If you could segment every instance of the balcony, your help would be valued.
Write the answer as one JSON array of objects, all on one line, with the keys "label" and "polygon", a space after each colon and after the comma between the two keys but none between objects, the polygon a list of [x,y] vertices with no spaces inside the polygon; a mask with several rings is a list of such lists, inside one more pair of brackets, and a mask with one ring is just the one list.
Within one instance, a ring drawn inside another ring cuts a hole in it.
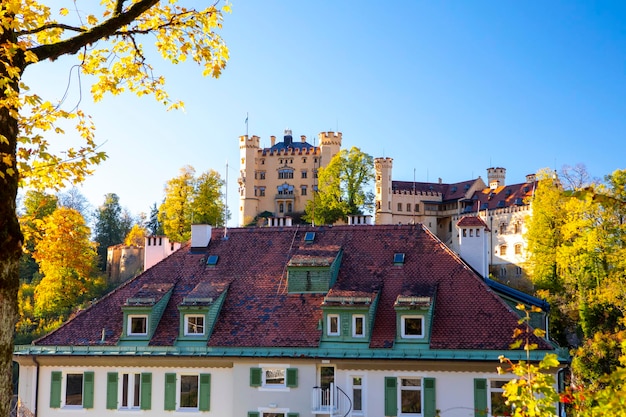
[{"label": "balcony", "polygon": [[352,408],[352,404],[350,399],[346,393],[340,388],[333,383],[327,388],[317,387],[313,387],[311,400],[312,408],[311,412],[315,415],[320,415],[341,416],[348,415]]}]

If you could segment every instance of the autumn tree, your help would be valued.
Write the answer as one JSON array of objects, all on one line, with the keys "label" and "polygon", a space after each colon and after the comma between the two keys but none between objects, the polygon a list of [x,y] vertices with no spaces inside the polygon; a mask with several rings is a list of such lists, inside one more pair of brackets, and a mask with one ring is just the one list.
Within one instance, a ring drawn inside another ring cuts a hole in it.
[{"label": "autumn tree", "polygon": [[131,229],[126,236],[124,240],[124,244],[128,246],[132,246],[143,247],[145,243],[145,238],[147,235],[147,229],[137,224],[135,224]]},{"label": "autumn tree", "polygon": [[[0,151],[0,416],[8,416],[11,395],[12,341],[13,328],[17,317],[17,296],[19,281],[19,262],[23,240],[16,212],[16,197],[19,184],[42,188],[58,187],[63,183],[80,181],[91,172],[91,167],[104,159],[105,155],[97,150],[92,122],[80,109],[68,110],[30,91],[23,78],[28,67],[44,60],[54,61],[65,55],[76,55],[81,72],[95,80],[91,91],[96,102],[109,92],[114,95],[130,90],[139,95],[151,95],[172,109],[183,104],[169,99],[163,80],[149,63],[141,41],[143,37],[153,40],[159,53],[167,60],[177,63],[190,58],[202,66],[204,75],[219,76],[228,58],[228,51],[222,40],[214,31],[221,27],[222,11],[228,11],[228,3],[220,11],[214,3],[203,9],[183,6],[175,0],[164,2],[157,0],[105,0],[99,3],[75,1],[72,13],[66,8],[54,11],[46,4],[33,0],[3,0],[0,4]],[[58,121],[64,119],[72,121],[83,141],[82,145],[56,153],[51,151],[50,142],[64,133]],[[93,14],[81,14],[85,7],[94,10]]]},{"label": "autumn tree", "polygon": [[125,235],[122,223],[122,209],[119,203],[119,197],[113,193],[109,193],[105,195],[103,204],[96,210],[95,215],[94,237],[95,241],[98,245],[97,251],[98,255],[98,266],[103,272],[106,268],[107,256],[107,250],[109,246],[115,245],[123,242]]},{"label": "autumn tree", "polygon": [[353,147],[349,150],[342,150],[334,156],[326,167],[320,169],[318,175],[318,189],[313,198],[307,202],[304,219],[317,224],[331,224],[350,215],[362,214],[373,207],[374,196],[369,187],[374,178],[373,158],[356,147]]},{"label": "autumn tree", "polygon": [[181,168],[179,176],[171,179],[166,183],[164,201],[159,208],[159,221],[163,226],[164,233],[171,241],[184,242],[191,238],[191,224],[198,224],[203,223],[215,225],[223,225],[226,217],[225,206],[223,202],[221,189],[224,184],[220,176],[216,171],[210,170],[195,178],[195,168],[189,166]]}]

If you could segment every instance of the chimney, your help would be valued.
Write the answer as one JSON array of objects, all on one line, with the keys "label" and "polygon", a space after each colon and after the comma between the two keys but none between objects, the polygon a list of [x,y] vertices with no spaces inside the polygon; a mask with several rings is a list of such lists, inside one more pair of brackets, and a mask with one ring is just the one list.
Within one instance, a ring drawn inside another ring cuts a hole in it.
[{"label": "chimney", "polygon": [[273,147],[275,145],[276,137],[274,136],[270,136],[271,144],[270,146]]},{"label": "chimney", "polygon": [[301,135],[301,142],[304,143],[306,142],[306,137],[305,135]]},{"label": "chimney", "polygon": [[196,224],[191,226],[191,248],[206,248],[210,242],[211,236],[212,226],[205,224]]}]

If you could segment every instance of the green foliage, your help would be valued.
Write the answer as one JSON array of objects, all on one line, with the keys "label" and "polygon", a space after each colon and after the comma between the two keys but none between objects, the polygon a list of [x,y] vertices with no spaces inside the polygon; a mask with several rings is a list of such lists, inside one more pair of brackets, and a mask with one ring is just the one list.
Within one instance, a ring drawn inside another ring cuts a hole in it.
[{"label": "green foliage", "polygon": [[626,340],[626,331],[623,330],[615,333],[611,332],[598,332],[591,338],[586,340],[584,344],[576,350],[572,362],[572,371],[575,377],[577,383],[591,389],[595,389],[602,386],[602,376],[610,374],[618,368],[620,364],[620,348]]},{"label": "green foliage", "polygon": [[226,221],[226,211],[221,190],[224,184],[220,176],[216,171],[210,170],[196,178],[194,168],[190,166],[181,167],[180,175],[168,181],[165,188],[165,198],[159,209],[158,222],[162,224],[164,233],[173,242],[185,242],[191,238],[191,224],[209,224],[220,226]]},{"label": "green foliage", "polygon": [[154,236],[164,235],[163,227],[158,218],[159,210],[156,203],[154,203],[150,210],[150,215],[146,225],[147,232],[151,235]]},{"label": "green foliage", "polygon": [[334,156],[325,168],[320,168],[318,175],[318,190],[306,206],[304,219],[315,224],[331,224],[350,215],[362,214],[373,207],[374,194],[367,188],[374,179],[373,158],[356,147],[352,147],[349,151],[344,149]]},{"label": "green foliage", "polygon": [[147,231],[145,228],[135,224],[126,236],[124,240],[124,244],[128,246],[132,246],[143,247],[145,243],[145,238],[147,235]]},{"label": "green foliage", "polygon": [[126,225],[122,221],[122,209],[119,202],[119,197],[113,193],[109,193],[105,195],[104,203],[95,211],[95,228],[94,233],[95,237],[95,241],[98,245],[97,249],[98,259],[98,266],[103,272],[106,268],[107,256],[107,251],[108,247],[122,243],[126,233],[125,232]]}]

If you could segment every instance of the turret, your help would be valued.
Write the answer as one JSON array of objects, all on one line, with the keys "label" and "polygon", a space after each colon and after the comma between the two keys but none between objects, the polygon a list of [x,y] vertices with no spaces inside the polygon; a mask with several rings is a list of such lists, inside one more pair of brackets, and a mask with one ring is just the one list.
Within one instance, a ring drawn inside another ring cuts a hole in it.
[{"label": "turret", "polygon": [[391,224],[392,222],[391,200],[392,196],[392,172],[393,158],[374,158],[375,174],[376,175],[375,184],[376,189],[375,196],[376,206],[375,213],[375,224]]},{"label": "turret", "polygon": [[319,137],[321,154],[322,160],[322,166],[326,166],[335,155],[340,151],[342,139],[342,132],[322,132],[317,136]]},{"label": "turret", "polygon": [[247,217],[255,215],[256,209],[256,199],[254,195],[255,158],[260,147],[260,138],[256,136],[249,137],[243,134],[240,138],[240,175],[238,179],[240,200],[239,215],[239,225],[244,226],[247,222]]},{"label": "turret", "polygon": [[499,167],[492,167],[487,169],[488,177],[488,184],[490,189],[495,189],[501,186],[504,186],[505,184],[506,169]]}]

